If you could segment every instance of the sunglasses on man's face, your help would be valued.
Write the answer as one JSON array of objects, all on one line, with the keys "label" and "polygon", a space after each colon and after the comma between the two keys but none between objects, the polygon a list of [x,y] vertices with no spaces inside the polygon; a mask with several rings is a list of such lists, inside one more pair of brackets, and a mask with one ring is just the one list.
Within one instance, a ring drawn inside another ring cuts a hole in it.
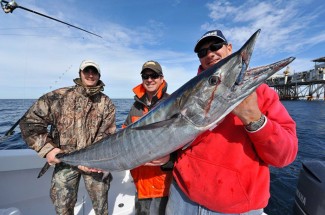
[{"label": "sunglasses on man's face", "polygon": [[98,75],[99,74],[97,70],[95,69],[87,68],[82,71],[85,75],[89,75],[91,73],[95,75]]},{"label": "sunglasses on man's face", "polygon": [[142,79],[145,80],[149,79],[149,77],[152,79],[156,79],[160,77],[160,75],[156,73],[151,73],[153,74],[141,74]]},{"label": "sunglasses on man's face", "polygon": [[228,44],[225,42],[221,42],[223,43],[218,43],[212,44],[207,48],[203,48],[199,50],[197,54],[199,58],[202,58],[206,56],[208,52],[208,50],[213,51],[211,52],[217,51],[223,47],[223,45],[224,45]]}]

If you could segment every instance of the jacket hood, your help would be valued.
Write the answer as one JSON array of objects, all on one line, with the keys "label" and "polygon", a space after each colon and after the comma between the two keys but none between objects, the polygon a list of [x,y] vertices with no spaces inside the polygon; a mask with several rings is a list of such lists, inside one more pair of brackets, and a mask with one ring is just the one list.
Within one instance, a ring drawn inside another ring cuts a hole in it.
[{"label": "jacket hood", "polygon": [[198,70],[197,75],[204,71],[203,67],[202,66],[201,64],[198,68]]}]

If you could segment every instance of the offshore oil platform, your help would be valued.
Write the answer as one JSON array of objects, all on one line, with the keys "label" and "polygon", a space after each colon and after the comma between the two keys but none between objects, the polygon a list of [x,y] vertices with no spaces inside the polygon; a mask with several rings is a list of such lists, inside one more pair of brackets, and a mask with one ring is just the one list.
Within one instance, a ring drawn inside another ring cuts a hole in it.
[{"label": "offshore oil platform", "polygon": [[296,72],[290,75],[290,70],[288,66],[282,75],[275,74],[266,80],[266,84],[273,88],[278,94],[281,100],[325,100],[325,57],[315,59],[311,61],[315,63],[314,69],[309,70],[301,72]]}]

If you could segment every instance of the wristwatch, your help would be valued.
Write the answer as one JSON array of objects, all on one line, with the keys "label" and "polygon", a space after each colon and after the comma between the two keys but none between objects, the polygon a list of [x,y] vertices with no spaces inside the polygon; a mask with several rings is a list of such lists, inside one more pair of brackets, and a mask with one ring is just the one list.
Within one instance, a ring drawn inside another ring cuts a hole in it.
[{"label": "wristwatch", "polygon": [[262,114],[260,118],[258,119],[260,120],[250,122],[249,124],[245,125],[245,129],[249,131],[256,131],[263,126],[264,122],[265,122],[266,118],[264,114]]}]

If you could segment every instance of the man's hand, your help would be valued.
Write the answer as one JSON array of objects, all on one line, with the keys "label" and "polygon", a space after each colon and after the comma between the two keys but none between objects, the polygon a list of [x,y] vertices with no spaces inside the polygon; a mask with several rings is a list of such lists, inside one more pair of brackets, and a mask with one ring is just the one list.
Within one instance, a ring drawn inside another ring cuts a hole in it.
[{"label": "man's hand", "polygon": [[55,148],[49,152],[46,156],[47,161],[51,166],[61,162],[60,160],[56,158],[56,155],[61,152],[61,149],[59,148]]},{"label": "man's hand", "polygon": [[78,168],[83,171],[89,173],[91,172],[100,173],[105,171],[99,169],[93,168],[88,167],[79,165]]},{"label": "man's hand", "polygon": [[150,162],[144,164],[144,166],[160,166],[165,164],[169,161],[170,157],[170,155],[166,155],[166,156],[159,159],[154,160]]},{"label": "man's hand", "polygon": [[234,114],[242,121],[244,125],[246,125],[253,121],[255,121],[259,120],[262,114],[258,106],[257,97],[257,96],[256,92],[254,92],[250,95],[239,104],[232,112]]}]

